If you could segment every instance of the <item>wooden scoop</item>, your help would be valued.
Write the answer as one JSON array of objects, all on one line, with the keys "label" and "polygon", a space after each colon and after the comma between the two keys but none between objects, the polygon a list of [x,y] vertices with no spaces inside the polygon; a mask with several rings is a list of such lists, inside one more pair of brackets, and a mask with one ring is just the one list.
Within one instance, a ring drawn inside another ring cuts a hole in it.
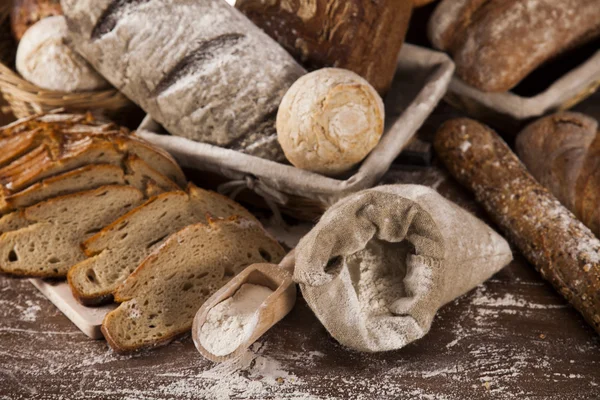
[{"label": "wooden scoop", "polygon": [[[279,265],[273,264],[251,264],[208,299],[198,311],[193,321],[192,336],[195,346],[204,357],[215,362],[221,362],[240,355],[260,337],[290,312],[296,302],[296,286],[292,279],[295,262],[293,250],[283,259]],[[258,310],[258,321],[252,333],[246,341],[241,343],[236,350],[226,356],[217,356],[205,349],[200,340],[199,330],[204,324],[211,309],[223,301],[233,296],[240,287],[246,283],[264,286],[275,291],[267,297]]]}]

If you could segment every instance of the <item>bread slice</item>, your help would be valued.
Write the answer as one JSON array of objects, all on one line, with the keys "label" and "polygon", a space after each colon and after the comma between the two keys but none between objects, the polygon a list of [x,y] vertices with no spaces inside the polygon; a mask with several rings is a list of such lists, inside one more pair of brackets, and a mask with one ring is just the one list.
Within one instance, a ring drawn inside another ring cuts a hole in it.
[{"label": "bread slice", "polygon": [[115,299],[123,303],[104,318],[102,331],[110,346],[117,352],[127,352],[168,343],[175,337],[190,330],[195,314],[206,299],[247,266],[259,262],[279,262],[285,253],[282,247],[266,233],[258,222],[240,217],[231,217],[227,219],[209,220],[208,224],[201,223],[189,226],[170,236],[166,242],[149,256],[118,289],[115,294]]},{"label": "bread slice", "polygon": [[151,167],[145,162],[135,155],[129,155],[125,163],[124,169],[119,166],[108,164],[92,164],[51,177],[34,184],[21,191],[0,198],[0,214],[4,214],[17,209],[27,207],[50,198],[92,189],[107,185],[128,184],[135,187],[145,193],[146,197],[151,197],[156,194],[180,189],[178,185]]},{"label": "bread slice", "polygon": [[24,208],[53,197],[64,195],[81,191],[89,190],[106,185],[125,184],[125,175],[123,169],[117,166],[108,164],[101,164],[99,165],[89,165],[52,177],[46,179],[30,186],[23,190],[0,199],[0,213],[6,213],[20,208]]},{"label": "bread slice", "polygon": [[85,259],[85,255],[80,246],[81,242],[87,239],[123,214],[141,203],[144,198],[143,192],[133,187],[121,185],[114,185],[54,198],[24,209],[16,213],[29,225],[20,229],[3,233],[0,237],[0,272],[22,276],[49,277],[64,277],[71,266]]},{"label": "bread slice", "polygon": [[153,250],[161,245],[169,235],[189,225],[207,221],[207,213],[213,217],[226,217],[237,215],[258,222],[245,208],[226,197],[213,192],[204,190],[190,184],[187,192],[179,191],[164,193],[152,199],[126,214],[83,243],[83,248],[89,258],[69,269],[68,280],[74,296],[85,305],[98,305],[111,300],[114,291]]}]

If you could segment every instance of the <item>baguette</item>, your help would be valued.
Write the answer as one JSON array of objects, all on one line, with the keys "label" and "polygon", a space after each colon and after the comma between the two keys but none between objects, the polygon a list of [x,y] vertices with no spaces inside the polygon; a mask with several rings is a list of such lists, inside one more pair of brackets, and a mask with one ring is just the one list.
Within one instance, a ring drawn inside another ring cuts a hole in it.
[{"label": "baguette", "polygon": [[474,192],[476,198],[509,239],[518,247],[527,259],[584,317],[595,330],[600,333],[600,242],[588,228],[584,225],[547,190],[530,175],[513,152],[494,131],[470,119],[456,119],[445,123],[436,134],[434,146],[438,155],[454,177],[463,185]]},{"label": "baguette", "polygon": [[429,22],[429,37],[436,48],[449,52],[453,57],[456,64],[457,76],[468,84],[485,92],[503,92],[511,89],[541,64],[559,55],[565,51],[590,41],[600,36],[600,0],[443,0],[437,7]]},{"label": "baguette", "polygon": [[101,187],[97,189],[54,198],[27,208],[17,212],[19,217],[28,225],[17,230],[3,233],[0,237],[0,272],[11,275],[37,277],[65,277],[70,267],[86,258],[79,244],[90,237],[100,229],[113,221],[121,215],[141,203],[145,197],[141,191],[130,186],[113,185]]},{"label": "baguette", "polygon": [[204,301],[248,265],[260,262],[278,263],[285,254],[283,248],[265,232],[258,222],[243,218],[232,217],[228,219],[215,220],[209,219],[208,223],[191,225],[170,236],[166,242],[152,253],[116,291],[115,300],[122,303],[118,308],[106,315],[101,329],[110,346],[116,351],[121,353],[166,344],[179,335],[187,332],[191,329],[194,316]]},{"label": "baguette", "polygon": [[592,118],[579,113],[563,112],[542,118],[527,126],[518,136],[516,142],[517,153],[530,172],[539,182],[550,190],[558,199],[564,205],[600,238],[600,132],[598,128],[598,122]]},{"label": "baguette", "polygon": [[68,281],[75,298],[85,305],[98,305],[110,301],[115,290],[151,252],[162,244],[168,236],[191,224],[207,221],[205,216],[226,217],[237,215],[258,222],[250,213],[241,206],[224,196],[204,190],[190,184],[187,192],[177,191],[165,193],[153,198],[126,214],[106,227],[81,245],[89,258],[72,267],[68,274]]}]

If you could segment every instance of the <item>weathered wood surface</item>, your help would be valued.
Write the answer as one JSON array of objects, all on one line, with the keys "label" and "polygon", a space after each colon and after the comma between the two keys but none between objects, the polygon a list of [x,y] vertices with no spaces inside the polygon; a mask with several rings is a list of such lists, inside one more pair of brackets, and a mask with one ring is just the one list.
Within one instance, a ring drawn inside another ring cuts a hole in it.
[{"label": "weathered wood surface", "polygon": [[[363,354],[344,349],[329,336],[301,298],[289,316],[262,338],[244,358],[232,364],[216,365],[202,359],[188,336],[165,347],[128,356],[118,356],[109,350],[105,342],[89,340],[27,281],[0,277],[0,399],[322,399],[527,399],[600,399],[600,339],[575,311],[518,255],[514,262],[483,285],[443,308],[435,319],[431,332],[423,339],[401,350],[382,354]],[[420,183],[435,187],[443,194],[481,215],[469,196],[436,167],[409,170],[396,168],[386,176],[385,183],[401,182]]]}]

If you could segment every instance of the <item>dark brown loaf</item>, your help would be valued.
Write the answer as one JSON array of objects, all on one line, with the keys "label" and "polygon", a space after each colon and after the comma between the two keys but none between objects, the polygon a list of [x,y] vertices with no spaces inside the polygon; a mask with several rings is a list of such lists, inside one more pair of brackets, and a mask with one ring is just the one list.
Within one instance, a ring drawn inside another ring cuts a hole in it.
[{"label": "dark brown loaf", "polygon": [[530,172],[540,183],[546,187],[570,210],[600,238],[600,134],[597,120],[579,113],[563,112],[542,118],[531,124],[522,131],[517,138],[517,153]]},{"label": "dark brown loaf", "polygon": [[476,198],[508,237],[545,278],[580,312],[594,329],[600,333],[600,241],[546,189],[533,178],[506,144],[494,131],[475,121],[468,119],[455,119],[444,124],[437,133],[434,144],[437,153],[455,178],[474,193]]},{"label": "dark brown loaf", "polygon": [[516,85],[532,71],[546,61],[569,49],[600,36],[600,0],[444,0],[437,7],[429,22],[429,34],[434,46],[452,54],[456,63],[458,76],[467,83],[483,91],[494,92],[507,91]]},{"label": "dark brown loaf", "polygon": [[362,76],[382,95],[388,90],[396,70],[397,58],[407,30],[412,8],[412,0],[276,0],[267,2],[260,0],[238,0],[235,5],[257,25],[280,43],[297,59],[311,69],[326,67],[336,67],[348,69]]},{"label": "dark brown loaf", "polygon": [[62,14],[60,0],[13,0],[13,7],[11,13],[11,26],[14,37],[18,41],[21,39],[27,29],[38,21],[49,16],[60,15]]}]

